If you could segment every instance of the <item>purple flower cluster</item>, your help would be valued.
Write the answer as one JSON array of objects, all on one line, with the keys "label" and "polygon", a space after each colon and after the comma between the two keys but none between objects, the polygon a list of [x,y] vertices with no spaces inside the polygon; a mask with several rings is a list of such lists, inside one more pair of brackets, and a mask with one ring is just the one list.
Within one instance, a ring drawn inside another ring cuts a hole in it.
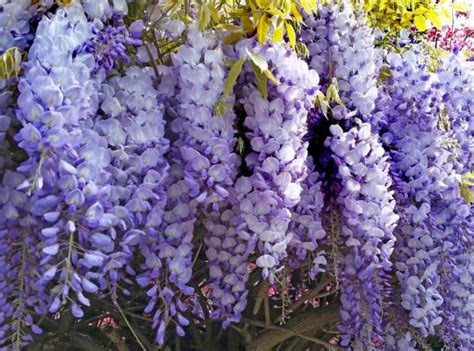
[{"label": "purple flower cluster", "polygon": [[179,295],[191,296],[195,290],[188,285],[192,272],[193,234],[200,210],[214,210],[219,208],[219,203],[227,197],[229,193],[225,188],[233,183],[230,174],[235,158],[232,153],[233,141],[233,114],[228,113],[222,118],[214,114],[214,106],[222,96],[224,76],[223,55],[213,37],[199,32],[196,26],[190,26],[187,32],[188,41],[173,56],[173,66],[165,69],[160,89],[169,98],[168,109],[176,115],[171,127],[174,138],[170,154],[171,171],[168,180],[168,201],[163,219],[163,234],[158,243],[160,259],[163,263],[164,274],[169,277],[169,284],[163,288],[154,289],[148,306],[153,307],[158,299],[166,299],[166,308],[159,307],[154,316],[154,325],[158,327],[157,342],[162,345],[166,326],[171,318],[176,324],[176,329],[179,334],[184,334],[182,327],[188,323],[184,317],[178,318],[176,306],[183,313],[185,306]]},{"label": "purple flower cluster", "polygon": [[[16,137],[19,146],[27,152],[30,158],[17,168],[26,178],[17,188],[32,200],[28,212],[36,222],[35,231],[39,232],[36,249],[41,259],[39,263],[40,278],[35,282],[35,288],[47,296],[48,312],[55,313],[62,305],[72,301],[72,314],[79,318],[84,315],[80,305],[90,306],[89,300],[85,295],[107,287],[102,272],[102,267],[108,256],[114,249],[111,227],[117,223],[117,217],[105,212],[105,202],[107,195],[103,187],[107,178],[104,169],[110,162],[110,155],[103,140],[90,128],[97,106],[97,86],[90,76],[90,72],[85,63],[90,62],[89,55],[72,55],[90,35],[87,21],[79,5],[61,9],[50,19],[46,18],[40,23],[35,41],[31,48],[24,78],[20,79],[17,116],[22,126]],[[61,36],[65,41],[60,46],[55,39]]]},{"label": "purple flower cluster", "polygon": [[15,189],[25,180],[24,175],[8,170],[4,174],[0,189],[0,333],[0,345],[6,348],[19,349],[33,339],[31,333],[37,334],[42,332],[41,328],[33,322],[32,313],[43,313],[48,297],[43,293],[38,291],[35,285],[39,273],[39,256],[36,248],[38,244],[38,236],[28,235],[37,231],[37,220],[27,212],[32,205],[31,200],[21,191]]},{"label": "purple flower cluster", "polygon": [[474,73],[472,69],[472,65],[461,56],[454,54],[450,54],[442,60],[442,64],[437,73],[439,88],[442,92],[440,104],[445,108],[442,117],[446,119],[444,122],[444,128],[454,139],[455,143],[454,147],[457,155],[456,170],[461,175],[473,170],[474,160],[474,121],[473,113],[474,109]]},{"label": "purple flower cluster", "polygon": [[382,342],[382,305],[384,286],[387,282],[387,274],[392,266],[390,259],[395,240],[393,232],[399,218],[394,212],[395,204],[393,192],[389,190],[392,183],[388,173],[389,165],[384,150],[377,137],[372,134],[370,125],[365,123],[352,128],[346,133],[337,124],[330,126],[331,137],[326,140],[325,145],[331,149],[336,166],[340,189],[336,202],[340,210],[341,220],[341,239],[345,249],[340,250],[343,255],[340,260],[342,267],[341,287],[342,291],[341,302],[341,320],[339,327],[342,334],[341,345],[352,346],[358,349],[369,349]]},{"label": "purple flower cluster", "polygon": [[272,282],[276,271],[280,268],[287,253],[287,247],[292,237],[288,229],[291,218],[291,209],[299,202],[302,189],[302,182],[306,175],[307,144],[303,139],[307,131],[306,124],[308,113],[318,87],[319,78],[316,72],[309,69],[306,63],[298,58],[295,53],[281,45],[271,45],[258,46],[254,40],[243,40],[236,45],[238,57],[242,57],[251,51],[265,59],[279,84],[275,86],[269,82],[268,97],[263,96],[255,84],[251,65],[245,67],[241,101],[246,113],[244,125],[248,130],[246,134],[251,146],[251,150],[245,159],[246,165],[252,173],[250,179],[250,190],[240,205],[248,232],[257,237],[259,256],[256,262],[261,269],[263,276]]},{"label": "purple flower cluster", "polygon": [[[22,49],[27,48],[28,42],[32,39],[33,35],[31,32],[30,23],[31,18],[35,15],[39,5],[35,5],[29,0],[21,0],[19,1],[12,1],[2,2],[0,5],[1,9],[0,16],[0,55],[4,53],[8,48],[15,47]],[[48,1],[46,1],[42,6],[49,6]]]},{"label": "purple flower cluster", "polygon": [[[4,54],[6,50],[15,47],[21,50],[27,49],[29,44],[33,38],[33,33],[31,33],[31,27],[30,23],[38,10],[38,5],[34,5],[28,0],[24,1],[18,1],[1,4],[0,21],[0,55]],[[11,152],[11,146],[5,138],[7,130],[17,124],[14,108],[10,107],[14,102],[12,98],[12,89],[16,81],[15,77],[7,80],[0,79],[0,176],[5,169],[13,167],[12,158],[5,156],[10,156]],[[42,6],[49,6],[45,2]]]},{"label": "purple flower cluster", "polygon": [[117,68],[119,63],[122,62],[127,65],[130,61],[127,51],[127,45],[134,46],[143,45],[140,39],[143,28],[143,21],[137,21],[133,23],[128,27],[124,23],[122,16],[116,15],[110,19],[111,24],[105,24],[99,20],[92,29],[93,36],[90,40],[86,42],[82,50],[93,55],[95,59],[95,71],[102,69],[106,71]]},{"label": "purple flower cluster", "polygon": [[[109,212],[114,214],[121,222],[120,228],[114,236],[120,247],[116,252],[114,265],[110,265],[109,281],[114,291],[120,278],[131,284],[136,273],[131,263],[137,253],[136,246],[144,253],[145,257],[149,251],[154,252],[162,219],[166,198],[164,183],[169,166],[163,155],[167,152],[169,145],[168,141],[164,136],[164,106],[158,101],[158,94],[153,85],[153,78],[151,70],[132,66],[128,68],[125,75],[113,77],[102,84],[100,107],[101,114],[94,121],[94,129],[106,138],[111,157],[111,161],[106,170],[109,174],[107,183]],[[148,270],[155,268],[146,261],[141,269]],[[125,272],[131,277],[127,278],[121,273]],[[125,270],[116,271],[124,266]]]},{"label": "purple flower cluster", "polygon": [[293,268],[297,268],[309,260],[311,264],[309,275],[311,279],[315,279],[318,274],[325,271],[327,263],[327,259],[324,250],[316,251],[320,245],[321,241],[326,237],[326,230],[323,228],[321,215],[324,205],[324,193],[322,187],[322,176],[316,171],[311,157],[308,157],[307,162],[308,175],[301,184],[302,186],[301,198],[298,204],[292,209],[291,220],[289,230],[294,234],[289,244],[289,248],[291,252],[289,256],[290,264]]},{"label": "purple flower cluster", "polygon": [[[236,139],[234,126],[236,114],[230,109],[226,109],[223,116],[217,115],[216,106],[219,102],[232,103],[233,98],[223,101],[225,70],[224,66],[225,56],[212,34],[204,35],[194,25],[187,31],[188,43],[182,46],[173,57],[173,71],[168,73],[176,77],[173,109],[177,115],[171,126],[177,137],[175,144],[180,148],[174,152],[174,162],[183,165],[183,180],[187,187],[187,196],[175,211],[185,207],[192,200],[201,217],[207,232],[204,239],[209,270],[209,286],[214,309],[212,318],[224,318],[224,327],[232,321],[238,321],[246,304],[247,259],[254,246],[238,235],[238,215],[239,211],[234,194],[235,185],[240,159],[234,151]],[[170,84],[173,80],[165,80],[162,84]],[[191,269],[189,263],[182,269]],[[192,208],[189,214],[194,215]]]},{"label": "purple flower cluster", "polygon": [[[459,184],[451,151],[446,148],[447,133],[440,129],[442,104],[436,103],[442,100],[445,93],[436,78],[431,76],[420,63],[416,51],[407,51],[403,56],[392,54],[387,57],[393,78],[385,88],[380,107],[387,119],[382,139],[386,147],[391,150],[391,163],[401,185],[396,189],[410,202],[400,208],[401,221],[397,230],[396,261],[397,275],[402,288],[402,306],[410,313],[410,324],[418,329],[423,336],[436,334],[436,330],[442,330],[443,340],[454,349],[472,349],[473,332],[472,327],[472,299],[474,295],[472,266],[473,262],[473,208],[460,197]],[[449,109],[456,100],[445,97]]]},{"label": "purple flower cluster", "polygon": [[309,48],[309,66],[320,74],[322,86],[327,86],[336,78],[339,89],[339,94],[345,106],[338,105],[332,108],[332,114],[335,119],[351,118],[354,111],[367,121],[372,118],[371,113],[375,106],[375,101],[378,91],[376,84],[378,70],[377,66],[380,54],[374,46],[374,36],[362,13],[354,13],[352,6],[347,2],[343,5],[330,5],[318,9],[318,14],[314,17],[305,17],[305,27],[301,34],[301,39]]}]

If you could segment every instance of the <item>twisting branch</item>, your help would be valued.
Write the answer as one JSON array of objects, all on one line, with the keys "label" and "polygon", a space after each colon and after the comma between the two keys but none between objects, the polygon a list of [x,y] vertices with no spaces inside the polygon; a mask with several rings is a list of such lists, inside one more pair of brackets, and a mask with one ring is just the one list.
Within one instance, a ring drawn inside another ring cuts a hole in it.
[{"label": "twisting branch", "polygon": [[262,322],[249,319],[243,319],[243,323],[259,326],[265,329],[263,333],[252,340],[247,346],[247,351],[269,351],[274,347],[291,337],[296,336],[303,338],[324,346],[333,350],[344,350],[338,346],[330,344],[322,340],[307,336],[308,333],[314,333],[321,330],[326,325],[337,322],[339,318],[339,304],[334,304],[327,306],[319,307],[294,317],[290,319],[286,327],[274,326],[267,326]]}]

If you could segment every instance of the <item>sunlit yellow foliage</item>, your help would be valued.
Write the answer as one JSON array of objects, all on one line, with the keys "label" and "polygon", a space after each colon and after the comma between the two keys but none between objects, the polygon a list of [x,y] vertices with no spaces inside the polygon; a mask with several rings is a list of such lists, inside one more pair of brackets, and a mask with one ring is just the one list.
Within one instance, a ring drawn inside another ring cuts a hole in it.
[{"label": "sunlit yellow foliage", "polygon": [[322,1],[310,0],[210,0],[198,3],[198,17],[201,28],[205,28],[210,26],[225,29],[229,32],[226,42],[232,44],[245,37],[255,36],[261,44],[269,40],[273,42],[282,42],[286,33],[291,46],[296,48],[296,36],[295,27],[303,21],[302,13],[311,14],[316,13],[317,9],[317,4]]},{"label": "sunlit yellow foliage", "polygon": [[[369,22],[374,26],[391,31],[395,31],[415,25],[419,31],[425,31],[432,26],[439,28],[446,24],[451,24],[453,11],[467,10],[469,6],[459,0],[452,4],[452,0],[442,0],[438,2],[435,0],[363,0],[363,5],[368,14]],[[360,4],[359,0],[354,1]]]}]

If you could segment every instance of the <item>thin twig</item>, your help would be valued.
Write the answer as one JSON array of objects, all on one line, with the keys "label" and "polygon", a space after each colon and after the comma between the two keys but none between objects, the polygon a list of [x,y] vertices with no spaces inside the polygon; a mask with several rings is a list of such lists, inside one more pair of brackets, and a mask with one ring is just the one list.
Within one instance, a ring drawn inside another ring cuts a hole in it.
[{"label": "thin twig", "polygon": [[[304,304],[309,300],[315,299],[327,296],[334,293],[336,291],[333,291],[321,294],[321,292],[330,282],[331,284],[332,278],[330,277],[324,280],[315,288],[306,292],[303,296],[287,308],[291,312],[295,310],[299,307]],[[282,321],[282,316],[278,316],[274,321],[274,325]]]},{"label": "thin twig", "polygon": [[119,311],[122,317],[130,330],[134,336],[136,340],[140,346],[144,351],[148,351],[147,350],[133,328],[121,307],[120,307],[115,299],[114,300],[114,304],[115,306]]},{"label": "thin twig", "polygon": [[159,79],[159,71],[157,66],[151,49],[149,43],[145,42],[145,48],[150,59],[150,63],[153,70],[157,79]]}]

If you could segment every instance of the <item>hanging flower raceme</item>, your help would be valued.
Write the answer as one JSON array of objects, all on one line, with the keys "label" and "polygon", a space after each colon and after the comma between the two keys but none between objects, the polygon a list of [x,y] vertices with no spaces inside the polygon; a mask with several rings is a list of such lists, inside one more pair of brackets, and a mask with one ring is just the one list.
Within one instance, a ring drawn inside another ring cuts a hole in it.
[{"label": "hanging flower raceme", "polygon": [[248,168],[252,174],[250,178],[251,189],[245,197],[241,206],[243,213],[242,217],[250,233],[257,236],[259,256],[256,262],[263,272],[263,276],[272,282],[276,271],[281,267],[282,261],[287,255],[287,247],[292,238],[288,229],[291,218],[291,209],[299,202],[302,189],[301,183],[306,175],[307,144],[303,139],[307,131],[306,126],[307,117],[318,87],[319,78],[316,72],[309,69],[306,63],[298,58],[295,53],[281,45],[270,45],[258,46],[254,40],[243,40],[236,47],[238,56],[241,57],[254,53],[265,59],[279,85],[268,84],[268,96],[264,96],[254,83],[253,69],[249,63],[244,69],[241,103],[246,113],[244,124],[247,131],[246,136],[250,143],[251,149],[245,160]]},{"label": "hanging flower raceme", "polygon": [[94,58],[89,55],[75,55],[76,50],[91,36],[89,24],[80,5],[76,4],[58,10],[52,18],[43,18],[37,30],[37,34],[29,54],[29,61],[26,65],[25,77],[20,80],[17,116],[23,127],[16,136],[19,146],[27,152],[29,159],[18,167],[18,171],[26,176],[26,180],[17,187],[32,200],[28,212],[36,221],[35,232],[39,233],[38,252],[41,257],[39,270],[41,274],[36,283],[37,290],[48,295],[48,311],[52,314],[71,301],[72,314],[79,319],[84,314],[80,305],[90,306],[86,293],[93,293],[108,286],[103,267],[114,250],[113,231],[112,227],[119,224],[117,217],[107,211],[107,190],[104,186],[108,177],[105,167],[111,162],[106,140],[92,130],[92,119],[97,109],[97,86],[88,69]]},{"label": "hanging flower raceme", "polygon": [[[196,26],[190,26],[186,32],[188,40],[172,57],[173,63],[172,67],[167,68],[160,87],[161,92],[170,98],[169,109],[177,115],[170,128],[176,137],[171,150],[171,168],[169,181],[168,201],[163,225],[164,235],[157,244],[160,251],[159,255],[164,267],[165,275],[169,274],[169,281],[177,288],[179,293],[189,296],[194,291],[188,284],[192,271],[192,241],[195,222],[199,213],[205,214],[222,209],[222,203],[229,195],[229,188],[233,183],[236,173],[238,157],[232,152],[235,141],[233,125],[234,115],[231,111],[226,111],[222,117],[216,114],[215,107],[218,101],[222,98],[224,86],[224,56],[215,38],[210,34],[202,34]],[[175,320],[178,334],[184,333],[182,327],[188,323],[183,317],[177,318],[176,308],[163,309],[160,303],[154,319],[155,325],[159,324],[157,342],[162,344],[166,325],[170,317]],[[155,287],[151,295],[150,309],[158,298],[163,299],[163,290]],[[179,296],[167,293],[167,304],[173,306],[177,303],[184,306]],[[209,265],[216,265],[215,259],[210,259]],[[210,230],[209,236],[213,236],[214,231]],[[168,286],[163,287],[171,292]]]},{"label": "hanging flower raceme", "polygon": [[[474,170],[474,127],[474,119],[473,115],[474,107],[474,73],[472,70],[472,65],[464,59],[461,55],[449,54],[442,61],[437,73],[440,85],[439,88],[442,92],[441,101],[437,102],[445,108],[441,113],[440,126],[447,134],[447,139],[446,144],[448,149],[454,149],[457,155],[456,170],[459,174],[464,174]],[[450,144],[449,137],[453,137]]]},{"label": "hanging flower raceme", "polygon": [[[110,266],[110,282],[114,292],[119,284],[119,278],[133,285],[135,278],[142,287],[147,287],[154,303],[148,306],[146,312],[157,302],[154,295],[149,291],[156,291],[164,279],[161,260],[165,250],[162,246],[164,238],[161,234],[166,197],[165,180],[168,174],[169,165],[164,156],[170,145],[164,134],[164,105],[159,101],[158,93],[153,86],[153,72],[150,68],[129,67],[124,76],[115,76],[102,85],[102,96],[100,108],[103,113],[95,123],[95,129],[106,137],[111,151],[111,161],[107,169],[111,176],[108,185],[110,192],[108,200],[111,205],[110,211],[123,221],[123,226],[116,235],[120,248],[114,258],[116,267]],[[140,252],[144,255],[139,268],[131,264]],[[118,271],[113,268],[125,268]],[[159,308],[163,305],[158,302]],[[119,257],[118,252],[123,252]]]},{"label": "hanging flower raceme", "polygon": [[410,324],[418,329],[423,336],[434,335],[438,329],[446,343],[453,349],[470,349],[472,345],[472,311],[467,307],[473,295],[472,276],[473,225],[472,208],[461,197],[451,152],[445,148],[446,133],[440,129],[442,106],[434,102],[443,100],[444,92],[438,83],[430,78],[415,51],[410,51],[401,55],[391,54],[387,57],[393,77],[385,89],[385,97],[380,107],[387,117],[385,129],[382,139],[391,152],[393,169],[398,175],[401,186],[397,188],[410,202],[399,208],[401,219],[397,232],[396,259],[397,276],[401,284],[401,304],[410,314]]},{"label": "hanging flower raceme", "polygon": [[6,168],[12,168],[14,165],[10,143],[6,137],[7,131],[11,128],[16,127],[17,122],[14,109],[13,92],[21,66],[21,52],[27,49],[34,36],[31,32],[32,21],[33,22],[40,17],[38,11],[42,6],[48,6],[48,3],[40,4],[34,4],[28,1],[15,1],[1,4],[0,23],[0,59],[4,62],[11,62],[7,65],[2,63],[0,70],[0,176]]},{"label": "hanging flower raceme", "polygon": [[310,262],[309,278],[315,279],[318,274],[325,271],[327,263],[326,255],[324,250],[316,251],[319,247],[322,239],[326,238],[326,232],[322,225],[321,213],[324,206],[324,194],[322,188],[322,176],[316,171],[311,157],[308,157],[307,162],[308,175],[302,183],[302,188],[301,199],[292,211],[290,227],[293,237],[289,244],[291,251],[289,261],[292,268],[297,268],[306,262]]},{"label": "hanging flower raceme", "polygon": [[376,79],[378,74],[378,64],[380,60],[380,54],[374,46],[374,36],[371,29],[367,24],[362,13],[354,13],[352,5],[344,0],[343,4],[331,5],[318,9],[318,14],[314,17],[305,17],[305,26],[301,34],[301,39],[307,46],[309,50],[309,67],[316,70],[320,74],[322,87],[326,87],[336,79],[340,97],[345,106],[340,105],[332,107],[332,116],[337,119],[352,118],[351,114],[346,111],[356,111],[366,122],[374,118],[370,115],[374,108],[377,95]]},{"label": "hanging flower raceme", "polygon": [[181,47],[173,58],[173,70],[177,78],[177,92],[173,109],[178,115],[173,124],[174,130],[178,135],[179,151],[178,160],[182,160],[184,167],[184,180],[189,188],[189,197],[195,200],[199,207],[203,222],[208,231],[205,240],[210,278],[208,285],[212,298],[214,310],[212,314],[212,318],[223,318],[225,327],[232,321],[240,320],[242,312],[246,305],[247,290],[245,284],[248,278],[247,259],[254,246],[239,235],[237,227],[240,223],[238,219],[239,208],[237,202],[234,185],[239,167],[240,159],[234,151],[236,139],[234,125],[235,115],[232,109],[226,108],[221,116],[215,107],[220,103],[233,103],[233,98],[229,97],[224,102],[225,57],[215,38],[210,35],[204,35],[198,31],[196,27],[191,27],[188,32],[188,44]]},{"label": "hanging flower raceme", "polygon": [[357,125],[345,134],[340,126],[334,124],[329,128],[333,136],[327,139],[325,145],[331,149],[336,166],[340,190],[337,196],[336,203],[340,210],[341,220],[341,244],[346,247],[340,251],[344,255],[341,259],[341,317],[340,328],[342,335],[342,346],[351,346],[354,350],[363,350],[375,347],[380,348],[382,341],[382,303],[387,276],[392,267],[390,259],[395,240],[393,233],[399,217],[394,213],[395,203],[390,187],[392,183],[388,173],[389,164],[377,136],[372,135],[370,124]]},{"label": "hanging flower raceme", "polygon": [[25,177],[17,172],[6,170],[0,188],[0,332],[0,347],[8,349],[19,349],[32,341],[32,334],[40,334],[43,330],[32,320],[35,313],[42,314],[46,309],[49,298],[45,293],[37,290],[34,284],[41,273],[39,267],[38,237],[30,234],[36,232],[38,221],[27,212],[32,205],[30,200],[22,191],[15,189],[24,182]]}]

